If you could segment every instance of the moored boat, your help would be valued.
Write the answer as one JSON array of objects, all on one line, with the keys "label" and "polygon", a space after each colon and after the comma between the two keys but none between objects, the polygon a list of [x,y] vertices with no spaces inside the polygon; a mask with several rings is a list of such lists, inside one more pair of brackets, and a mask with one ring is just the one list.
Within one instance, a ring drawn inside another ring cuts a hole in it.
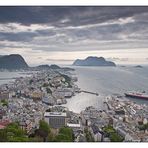
[{"label": "moored boat", "polygon": [[125,96],[128,97],[140,99],[143,99],[148,100],[148,94],[147,94],[144,92],[136,92],[133,91],[125,93]]}]

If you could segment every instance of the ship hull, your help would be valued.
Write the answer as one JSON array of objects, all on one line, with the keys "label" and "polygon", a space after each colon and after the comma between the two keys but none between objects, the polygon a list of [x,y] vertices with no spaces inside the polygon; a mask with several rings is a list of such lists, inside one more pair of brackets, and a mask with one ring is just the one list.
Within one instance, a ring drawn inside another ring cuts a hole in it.
[{"label": "ship hull", "polygon": [[144,96],[140,96],[129,94],[125,93],[125,96],[128,97],[132,98],[141,99],[148,100],[148,97]]}]

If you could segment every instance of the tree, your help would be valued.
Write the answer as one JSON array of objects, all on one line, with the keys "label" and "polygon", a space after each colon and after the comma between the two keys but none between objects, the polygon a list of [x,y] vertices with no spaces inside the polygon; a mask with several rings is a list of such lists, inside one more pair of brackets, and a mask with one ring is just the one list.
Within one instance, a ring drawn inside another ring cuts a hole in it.
[{"label": "tree", "polygon": [[71,128],[65,127],[63,127],[59,129],[59,132],[57,136],[56,136],[54,141],[59,142],[73,142],[73,132]]},{"label": "tree", "polygon": [[9,142],[30,142],[30,139],[27,137],[11,137],[10,139],[9,137]]},{"label": "tree", "polygon": [[47,87],[46,89],[47,93],[52,94],[52,93],[51,89]]},{"label": "tree", "polygon": [[7,134],[5,129],[0,129],[0,142],[7,142]]},{"label": "tree", "polygon": [[143,124],[139,126],[140,131],[141,130],[145,130],[144,131],[148,129],[148,122],[147,124]]},{"label": "tree", "polygon": [[2,101],[1,99],[2,106],[8,106],[8,100],[7,102],[4,98]]},{"label": "tree", "polygon": [[50,128],[48,124],[48,122],[47,124],[44,120],[40,120],[39,124],[39,128],[40,129],[36,130],[36,135],[37,135],[43,138],[43,141],[46,141],[46,137],[47,139],[49,132],[50,134]]},{"label": "tree", "polygon": [[103,130],[108,137],[110,138],[111,142],[121,142],[125,139],[119,135],[118,134],[114,128],[112,128],[114,127],[110,125],[105,127],[104,126]]},{"label": "tree", "polygon": [[44,87],[48,87],[49,84],[48,83],[44,83],[43,86]]},{"label": "tree", "polygon": [[110,138],[111,142],[121,142],[125,139],[123,138],[116,133],[112,133],[111,135],[110,133]]},{"label": "tree", "polygon": [[89,132],[87,128],[85,128],[84,131],[87,143],[88,142],[94,142],[94,138],[93,138],[91,133]]},{"label": "tree", "polygon": [[40,120],[39,125],[39,129],[43,130],[44,131],[50,132],[50,128],[48,124],[48,123],[43,120]]},{"label": "tree", "polygon": [[3,129],[0,130],[0,141],[7,142],[26,142],[30,141],[30,140],[26,134],[24,130],[21,129],[17,123],[10,123],[8,126]]},{"label": "tree", "polygon": [[58,134],[55,138],[55,142],[72,142],[70,138],[66,135],[62,134]]},{"label": "tree", "polygon": [[32,78],[29,82],[30,86],[33,82],[33,81]]},{"label": "tree", "polygon": [[55,134],[51,132],[48,134],[48,142],[53,142],[55,139]]}]

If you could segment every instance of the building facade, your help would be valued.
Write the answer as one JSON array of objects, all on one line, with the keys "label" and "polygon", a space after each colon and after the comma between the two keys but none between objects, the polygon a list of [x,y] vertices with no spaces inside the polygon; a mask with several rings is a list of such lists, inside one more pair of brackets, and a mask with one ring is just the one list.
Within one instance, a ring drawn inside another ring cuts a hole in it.
[{"label": "building facade", "polygon": [[66,113],[60,112],[45,112],[44,116],[44,120],[48,123],[51,128],[60,128],[66,126],[66,117],[67,117]]}]

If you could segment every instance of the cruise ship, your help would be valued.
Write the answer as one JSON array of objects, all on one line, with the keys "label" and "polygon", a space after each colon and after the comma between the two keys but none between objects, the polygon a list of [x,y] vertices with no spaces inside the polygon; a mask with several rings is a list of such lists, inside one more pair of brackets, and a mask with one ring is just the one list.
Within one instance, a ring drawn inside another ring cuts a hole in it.
[{"label": "cruise ship", "polygon": [[143,99],[148,100],[148,94],[147,94],[144,92],[137,92],[131,91],[124,94],[126,95],[124,96],[128,97],[140,99]]}]

